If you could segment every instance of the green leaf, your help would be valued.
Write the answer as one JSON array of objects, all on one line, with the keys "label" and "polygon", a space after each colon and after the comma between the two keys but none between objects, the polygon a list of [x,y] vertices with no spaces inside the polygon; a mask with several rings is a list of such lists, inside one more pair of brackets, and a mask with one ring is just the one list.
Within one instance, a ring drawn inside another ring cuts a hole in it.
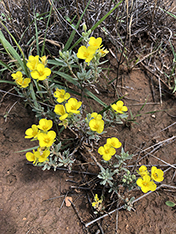
[{"label": "green leaf", "polygon": [[176,15],[173,14],[165,10],[160,7],[158,8],[162,10],[172,17],[176,19]]},{"label": "green leaf", "polygon": [[12,72],[14,70],[12,68],[7,65],[7,64],[0,60],[0,65],[1,65],[7,69]]},{"label": "green leaf", "polygon": [[71,44],[73,40],[76,33],[76,31],[78,28],[81,22],[82,18],[84,15],[91,1],[92,0],[89,0],[89,1],[86,6],[77,24],[75,27],[76,30],[73,30],[64,48],[64,51],[67,51]]},{"label": "green leaf", "polygon": [[35,147],[30,148],[19,151],[14,152],[16,153],[19,153],[33,150],[37,149],[39,146],[35,146]]},{"label": "green leaf", "polygon": [[88,90],[86,89],[84,90],[86,94],[97,102],[101,105],[105,107],[106,109],[108,106],[106,104],[97,97],[91,92]]},{"label": "green leaf", "polygon": [[48,60],[48,64],[50,64],[60,66],[65,66],[65,65],[64,61],[63,61],[59,59],[55,58],[55,60]]},{"label": "green leaf", "polygon": [[0,41],[2,44],[4,48],[9,55],[12,59],[17,60],[17,61],[19,65],[23,70],[27,77],[29,75],[28,73],[28,69],[27,69],[25,57],[23,52],[21,48],[13,36],[2,22],[1,23],[13,40],[14,42],[17,46],[20,51],[23,58],[22,60],[21,58],[17,52],[13,47],[5,38],[1,30],[0,31]]},{"label": "green leaf", "polygon": [[0,83],[6,83],[15,85],[15,82],[11,81],[4,80],[0,80]]},{"label": "green leaf", "polygon": [[69,82],[79,87],[80,86],[78,82],[75,80],[69,75],[65,73],[57,71],[54,71],[52,72],[62,77],[68,81]]},{"label": "green leaf", "polygon": [[170,201],[166,201],[165,204],[170,207],[174,207],[176,204],[174,202]]}]

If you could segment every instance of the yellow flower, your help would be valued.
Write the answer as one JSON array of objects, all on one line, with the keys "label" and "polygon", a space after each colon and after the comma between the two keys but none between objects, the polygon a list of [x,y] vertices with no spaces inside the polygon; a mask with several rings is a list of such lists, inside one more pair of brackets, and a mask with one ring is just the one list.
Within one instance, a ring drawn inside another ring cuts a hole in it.
[{"label": "yellow flower", "polygon": [[70,98],[70,94],[68,93],[66,93],[66,91],[62,89],[58,89],[58,87],[54,93],[54,97],[58,98],[57,99],[57,102],[60,103],[61,103]]},{"label": "yellow flower", "polygon": [[164,176],[163,178],[164,175],[164,172],[160,169],[156,169],[158,168],[154,166],[151,168],[151,178],[156,181],[159,182],[163,181],[164,180]]},{"label": "yellow flower", "polygon": [[139,169],[139,171],[137,171],[140,176],[142,177],[149,174],[146,166],[144,165],[142,165]]},{"label": "yellow flower", "polygon": [[19,79],[23,79],[23,76],[21,72],[20,71],[16,71],[18,72],[12,74],[11,76],[12,76],[14,80]]},{"label": "yellow flower", "polygon": [[21,86],[21,88],[25,88],[28,87],[28,86],[31,81],[31,79],[30,78],[26,78],[24,79],[20,77],[18,78],[16,78],[15,81],[17,85]]},{"label": "yellow flower", "polygon": [[99,199],[97,194],[95,194],[94,198],[94,202],[92,202],[92,205],[95,209],[98,208],[99,204],[102,203],[102,198],[101,200]]},{"label": "yellow flower", "polygon": [[107,140],[107,144],[110,145],[112,146],[110,147],[119,148],[120,148],[122,144],[116,137],[111,137],[113,138],[108,138]]},{"label": "yellow flower", "polygon": [[125,106],[122,105],[124,104],[123,101],[119,100],[121,101],[117,101],[117,103],[110,106],[118,113],[122,113],[121,114],[129,109]]},{"label": "yellow flower", "polygon": [[67,118],[68,116],[68,115],[65,110],[65,107],[63,105],[59,104],[57,106],[56,104],[54,111],[57,115],[61,115],[59,119],[62,121],[63,120]]},{"label": "yellow flower", "polygon": [[155,191],[157,186],[156,185],[153,181],[152,182],[150,176],[146,174],[147,175],[145,175],[141,178],[139,178],[136,182],[139,187],[141,187],[142,192],[146,193],[151,190],[151,191]]},{"label": "yellow flower", "polygon": [[46,66],[47,64],[47,57],[46,56],[42,56],[41,58],[40,56],[40,59],[43,65]]},{"label": "yellow flower", "polygon": [[95,131],[100,134],[101,133],[103,132],[104,128],[104,121],[102,120],[91,119],[89,123],[89,126],[92,131]]},{"label": "yellow flower", "polygon": [[46,133],[39,133],[38,136],[39,144],[41,148],[44,147],[48,147],[52,146],[52,145],[54,142],[56,137],[56,133],[54,131],[50,131]]},{"label": "yellow flower", "polygon": [[31,81],[31,79],[30,78],[26,78],[22,80],[21,84],[20,84],[22,88],[24,88],[28,87],[28,86]]},{"label": "yellow flower", "polygon": [[78,103],[77,99],[73,98],[70,98],[66,104],[65,105],[66,109],[68,113],[73,113],[78,114],[81,112],[78,110],[81,106],[82,104],[83,103],[79,101]]},{"label": "yellow flower", "polygon": [[103,57],[110,52],[106,49],[102,48],[103,49],[99,49],[98,52],[99,53],[101,57]]},{"label": "yellow flower", "polygon": [[87,61],[88,65],[89,63],[93,58],[96,51],[95,47],[91,46],[90,46],[86,48],[85,46],[81,46],[78,50],[77,57],[81,59],[84,59],[86,63]]},{"label": "yellow flower", "polygon": [[34,152],[34,156],[37,158],[38,162],[41,162],[39,163],[46,161],[48,156],[50,155],[50,151],[48,150],[44,150],[44,151],[39,147],[35,153]]},{"label": "yellow flower", "polygon": [[36,139],[38,135],[39,131],[37,125],[33,124],[31,128],[27,129],[25,132],[26,135],[25,138],[32,138]]},{"label": "yellow flower", "polygon": [[31,70],[35,70],[36,69],[38,64],[39,64],[39,56],[38,55],[34,57],[35,56],[30,55],[32,56],[29,56],[29,58],[27,64],[26,64],[29,69]]},{"label": "yellow flower", "polygon": [[47,68],[42,64],[38,64],[36,67],[36,69],[31,71],[31,75],[33,79],[44,80],[51,74],[51,70],[48,68]]},{"label": "yellow flower", "polygon": [[102,154],[102,158],[106,161],[109,161],[111,158],[116,152],[116,150],[112,147],[110,146],[112,145],[105,144],[104,146],[100,146],[98,150],[98,152],[101,156]]},{"label": "yellow flower", "polygon": [[42,118],[39,122],[38,128],[44,131],[45,132],[52,128],[53,124],[52,120],[43,119]]},{"label": "yellow flower", "polygon": [[89,44],[89,45],[94,47],[95,49],[95,50],[101,47],[102,39],[103,38],[98,37],[97,39],[93,37],[90,37]]},{"label": "yellow flower", "polygon": [[16,78],[15,81],[17,85],[21,86],[23,83],[23,77],[18,77],[20,78]]},{"label": "yellow flower", "polygon": [[15,81],[17,85],[21,86],[21,88],[26,88],[29,84],[31,81],[31,79],[29,78],[25,78],[24,80],[22,73],[20,71],[16,71],[18,72],[14,73],[11,75]]},{"label": "yellow flower", "polygon": [[102,115],[95,112],[94,111],[91,115],[91,118],[94,118],[96,120],[101,120],[102,119]]},{"label": "yellow flower", "polygon": [[31,162],[33,162],[33,164],[35,164],[37,160],[37,158],[35,154],[35,153],[34,149],[32,154],[32,152],[27,152],[26,155],[26,159]]}]

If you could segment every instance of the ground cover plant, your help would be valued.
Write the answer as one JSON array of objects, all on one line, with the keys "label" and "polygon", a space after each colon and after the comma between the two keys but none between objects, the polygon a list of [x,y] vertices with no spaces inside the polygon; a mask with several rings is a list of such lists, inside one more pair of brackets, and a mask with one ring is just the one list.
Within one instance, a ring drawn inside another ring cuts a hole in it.
[{"label": "ground cover plant", "polygon": [[[175,32],[171,24],[175,25],[175,13],[170,12],[171,2],[166,3],[149,1],[135,2],[124,1],[105,3],[101,2],[84,1],[84,11],[79,2],[72,1],[73,7],[61,6],[59,1],[51,2],[42,5],[45,10],[41,13],[37,13],[39,5],[32,1],[28,1],[29,10],[27,28],[20,36],[16,28],[19,24],[14,21],[10,9],[12,2],[2,2],[2,6],[5,10],[1,17],[1,24],[3,29],[0,33],[1,49],[2,58],[0,62],[2,67],[1,72],[1,84],[13,85],[9,93],[13,90],[34,113],[35,121],[25,131],[25,140],[30,139],[35,146],[20,150],[32,166],[40,166],[43,170],[50,169],[55,171],[65,169],[68,173],[75,172],[89,175],[88,180],[84,177],[81,183],[74,188],[78,190],[86,190],[87,201],[92,214],[92,221],[85,223],[79,213],[67,191],[64,195],[73,207],[83,227],[83,232],[92,233],[104,232],[100,220],[116,212],[116,232],[118,228],[118,210],[125,209],[134,211],[133,204],[142,198],[163,187],[176,188],[168,183],[163,183],[167,170],[175,169],[175,166],[160,158],[153,156],[153,152],[163,144],[174,143],[175,135],[161,142],[154,143],[154,151],[149,152],[139,160],[139,155],[151,148],[151,147],[139,152],[137,160],[135,154],[126,150],[122,140],[108,130],[122,125],[124,129],[133,127],[138,124],[138,118],[149,114],[155,118],[156,110],[142,113],[148,103],[147,98],[135,115],[133,109],[126,104],[127,93],[123,94],[117,88],[121,79],[121,66],[125,67],[128,74],[139,65],[145,68],[151,82],[152,97],[154,102],[163,103],[163,97],[166,92],[171,98],[175,99]],[[56,41],[56,33],[53,37],[49,30],[55,31],[61,25],[67,32],[67,37],[59,34],[61,42]],[[108,56],[112,56],[116,63],[116,75],[112,79],[108,77],[111,71]],[[110,91],[113,95],[113,99],[106,103],[99,98],[101,90],[106,92]],[[160,163],[147,163],[144,158],[151,156],[168,166],[165,171]],[[141,189],[145,196],[136,197],[135,192]],[[18,17],[22,17],[21,23],[23,24],[23,3]],[[91,230],[90,226],[97,222],[98,230]],[[33,37],[29,39],[25,33],[33,32]],[[60,13],[64,9],[67,13],[61,17]],[[7,73],[11,73],[9,79],[4,78]],[[151,73],[155,76],[157,82],[150,77]],[[99,13],[95,10],[98,5],[101,9]],[[13,106],[4,116],[6,119]],[[144,18],[148,20],[147,25],[143,22]],[[96,103],[98,111],[92,106]],[[157,96],[155,89],[156,85],[158,87]],[[162,108],[159,112],[168,111]],[[175,122],[166,128],[174,126]],[[147,18],[150,12],[151,18]],[[148,28],[149,22],[152,27]],[[161,26],[158,18],[162,22]]]}]

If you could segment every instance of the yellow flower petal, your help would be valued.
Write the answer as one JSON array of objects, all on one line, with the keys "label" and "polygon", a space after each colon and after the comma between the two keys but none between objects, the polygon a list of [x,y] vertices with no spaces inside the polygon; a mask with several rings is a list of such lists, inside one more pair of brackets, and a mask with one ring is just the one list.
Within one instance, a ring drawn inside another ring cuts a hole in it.
[{"label": "yellow flower petal", "polygon": [[30,55],[32,56],[29,56],[29,58],[26,65],[27,65],[27,67],[31,70],[35,70],[36,69],[38,64],[39,64],[39,56],[38,55],[34,57],[35,56]]},{"label": "yellow flower petal", "polygon": [[146,166],[144,165],[142,165],[139,169],[139,171],[137,171],[140,176],[142,177],[149,174],[149,173]]},{"label": "yellow flower petal", "polygon": [[77,57],[81,59],[85,59],[86,60],[84,61],[89,63],[93,58],[96,51],[96,49],[94,47],[90,46],[87,48],[85,46],[81,46],[78,50]]},{"label": "yellow flower petal", "polygon": [[53,144],[55,140],[56,134],[54,131],[50,131],[46,133],[39,133],[38,136],[39,144],[41,148],[44,147],[49,147],[53,145],[51,144]]},{"label": "yellow flower petal", "polygon": [[92,131],[95,131],[100,134],[101,133],[103,132],[104,128],[104,121],[102,120],[91,119],[89,123],[89,126]]},{"label": "yellow flower petal", "polygon": [[159,182],[163,181],[164,179],[164,173],[161,169],[157,169],[157,167],[153,166],[151,169],[151,178],[156,181]]},{"label": "yellow flower petal", "polygon": [[55,107],[54,111],[57,115],[61,115],[62,116],[58,119],[62,120],[66,119],[68,116],[68,114],[67,114],[64,106],[60,104],[57,104]]},{"label": "yellow flower petal", "polygon": [[147,175],[145,175],[141,178],[139,178],[136,182],[136,183],[140,188],[141,186],[141,190],[145,193],[146,193],[151,190],[151,191],[155,191],[156,189],[156,184],[152,181],[151,180],[150,176],[146,174]]},{"label": "yellow flower petal", "polygon": [[31,152],[27,152],[26,155],[26,159],[31,162],[35,161],[35,157],[33,153]]},{"label": "yellow flower petal", "polygon": [[68,93],[66,93],[66,91],[62,89],[58,89],[58,87],[54,93],[54,97],[58,98],[57,99],[57,102],[60,103],[64,102],[65,101],[70,98],[70,94]]},{"label": "yellow flower petal", "polygon": [[108,138],[107,140],[107,144],[108,144],[115,148],[119,148],[123,145],[122,144],[116,137],[111,137],[113,138]]},{"label": "yellow flower petal", "polygon": [[24,88],[28,87],[28,86],[31,81],[31,79],[30,78],[27,78],[23,79],[23,80],[21,84],[21,87]]},{"label": "yellow flower petal", "polygon": [[35,70],[31,71],[31,75],[33,79],[44,80],[51,74],[51,70],[48,68],[44,68],[46,67],[42,64],[39,64],[37,65]]},{"label": "yellow flower petal", "polygon": [[22,73],[20,71],[16,71],[18,72],[12,74],[11,76],[12,76],[14,80],[15,78],[15,80],[20,78],[20,79],[24,78],[22,77]]},{"label": "yellow flower petal", "polygon": [[37,125],[33,124],[31,128],[27,129],[25,132],[26,135],[25,138],[37,138],[38,133],[39,133]]},{"label": "yellow flower petal", "polygon": [[129,109],[125,106],[122,105],[124,104],[123,101],[119,100],[121,101],[117,101],[117,103],[110,106],[118,113],[122,113],[121,114]]},{"label": "yellow flower petal", "polygon": [[52,120],[43,119],[42,118],[39,122],[38,128],[46,132],[47,131],[51,129],[53,125],[53,124]]},{"label": "yellow flower petal", "polygon": [[78,114],[81,112],[78,110],[81,106],[82,104],[83,103],[79,101],[78,103],[77,99],[73,98],[70,98],[66,104],[65,105],[66,109],[68,113],[73,113]]},{"label": "yellow flower petal", "polygon": [[105,144],[104,146],[100,146],[98,150],[98,152],[101,156],[102,154],[102,158],[106,161],[109,161],[111,158],[116,152],[116,150],[112,147],[110,146],[112,145]]},{"label": "yellow flower petal", "polygon": [[94,37],[90,37],[89,44],[91,46],[95,47],[95,49],[101,48],[100,47],[102,42],[102,38],[98,37],[97,39]]},{"label": "yellow flower petal", "polygon": [[102,115],[95,112],[94,111],[91,115],[91,118],[94,118],[96,120],[101,120],[102,119]]}]

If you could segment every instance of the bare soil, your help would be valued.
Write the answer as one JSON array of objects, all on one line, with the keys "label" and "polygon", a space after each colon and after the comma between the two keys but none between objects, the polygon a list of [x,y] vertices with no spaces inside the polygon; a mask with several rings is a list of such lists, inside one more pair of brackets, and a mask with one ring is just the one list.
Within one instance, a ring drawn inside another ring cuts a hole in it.
[{"label": "bare soil", "polygon": [[[57,234],[79,234],[86,233],[85,229],[79,218],[81,216],[82,222],[86,223],[94,219],[89,205],[87,201],[86,191],[70,189],[70,186],[74,185],[70,180],[77,182],[81,181],[81,175],[72,174],[62,171],[42,171],[41,168],[28,165],[25,156],[25,152],[19,153],[17,151],[33,147],[34,143],[24,138],[26,129],[28,128],[36,121],[31,111],[24,107],[22,100],[17,99],[10,95],[6,95],[1,103],[0,110],[0,158],[0,233],[3,234]],[[115,128],[110,128],[100,141],[105,141],[106,137],[116,136],[123,144],[124,148],[132,154],[138,153],[135,157],[133,161],[145,155],[140,153],[140,149],[144,149],[162,141],[176,136],[176,102],[174,97],[167,95],[162,89],[162,106],[160,103],[158,84],[153,87],[155,94],[155,101],[153,100],[150,80],[141,68],[133,70],[129,75],[125,70],[122,70],[118,85],[125,87],[117,89],[120,95],[128,94],[123,100],[128,107],[132,111],[133,115],[137,114],[143,103],[147,102],[142,111],[140,117],[136,118],[136,123],[132,123],[130,127],[125,127],[120,125]],[[176,233],[176,216],[175,209],[165,205],[166,200],[170,200],[174,201],[176,194],[176,190],[165,188],[161,188],[135,203],[134,210],[130,212],[124,210],[118,211],[118,231],[115,233],[116,225],[116,212],[108,217],[104,218],[100,223],[104,233],[137,234],[152,233],[159,234],[172,234]],[[176,164],[176,151],[175,142],[169,140],[161,146],[153,155],[171,164]],[[173,168],[165,172],[165,178],[163,183],[175,186],[176,180]],[[109,105],[114,99],[112,91],[109,87],[106,93],[100,93],[99,98]],[[152,165],[163,165],[166,164],[158,160],[149,154],[141,163]],[[66,207],[63,202],[66,194],[72,197],[74,206]],[[116,77],[116,65],[111,58],[111,65],[113,69],[109,75],[110,80]],[[97,231],[100,227],[95,224],[89,227],[87,233],[101,233]],[[131,192],[137,198],[144,194],[139,190]],[[153,111],[158,111],[150,114],[144,113]],[[92,105],[95,112],[97,107]],[[164,170],[170,166],[166,167],[160,167]],[[167,128],[170,124],[174,124],[171,127]],[[104,83],[101,79],[100,85]],[[8,110],[9,114],[5,116]]]}]

